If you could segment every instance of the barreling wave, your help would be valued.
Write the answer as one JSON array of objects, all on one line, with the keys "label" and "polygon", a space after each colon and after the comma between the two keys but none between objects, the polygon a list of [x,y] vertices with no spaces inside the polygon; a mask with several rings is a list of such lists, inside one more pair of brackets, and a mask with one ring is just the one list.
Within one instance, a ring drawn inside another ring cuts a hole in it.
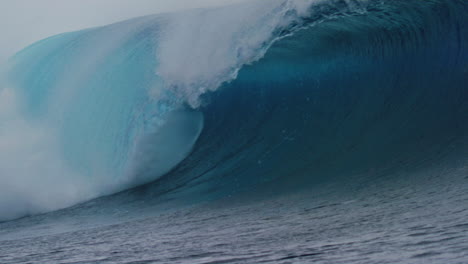
[{"label": "barreling wave", "polygon": [[[291,191],[326,180],[338,181],[343,178],[391,176],[400,171],[411,172],[427,168],[465,165],[467,160],[468,110],[468,4],[461,0],[399,1],[298,1],[275,0],[252,2],[226,7],[144,17],[103,27],[59,35],[34,44],[14,56],[10,73],[11,87],[3,90],[2,97],[14,102],[0,121],[10,132],[9,141],[34,142],[19,147],[14,144],[0,150],[9,164],[0,168],[3,198],[0,203],[0,220],[61,208],[89,199],[149,183],[136,191],[154,196],[166,195],[180,199],[190,195],[193,200],[216,198],[248,191],[273,188],[276,192]],[[28,170],[18,170],[18,160],[27,165]],[[11,116],[20,116],[21,123],[11,121]],[[33,188],[23,186],[32,182],[38,183]],[[13,133],[26,130],[32,133]]]}]

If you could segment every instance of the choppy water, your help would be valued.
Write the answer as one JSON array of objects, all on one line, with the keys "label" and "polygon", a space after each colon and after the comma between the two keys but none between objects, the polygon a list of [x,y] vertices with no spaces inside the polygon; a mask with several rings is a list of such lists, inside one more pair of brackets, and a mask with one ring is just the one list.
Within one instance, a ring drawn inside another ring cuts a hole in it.
[{"label": "choppy water", "polygon": [[[227,200],[173,210],[169,210],[138,220],[126,219],[126,213],[115,209],[113,213],[120,223],[111,225],[101,224],[92,204],[74,210],[94,212],[95,218],[76,214],[78,219],[73,219],[73,214],[65,217],[59,213],[28,218],[0,225],[0,263],[466,263],[468,258],[468,172],[466,167],[455,170],[440,170],[434,174],[417,175],[423,182],[416,184],[404,174],[397,181],[393,179],[359,183],[353,182],[338,186],[324,185],[307,194],[294,194],[268,199],[258,199],[249,203],[242,200]],[[141,208],[148,212],[160,208],[148,206]],[[336,191],[326,193],[323,189]],[[446,180],[449,172],[451,181]]]}]

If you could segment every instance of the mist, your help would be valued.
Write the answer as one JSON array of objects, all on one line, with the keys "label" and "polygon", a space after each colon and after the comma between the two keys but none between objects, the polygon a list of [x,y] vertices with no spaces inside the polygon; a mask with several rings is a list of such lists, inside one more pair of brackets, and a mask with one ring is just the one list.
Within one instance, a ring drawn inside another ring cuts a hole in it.
[{"label": "mist", "polygon": [[0,46],[0,63],[20,50],[38,40],[57,34],[92,27],[104,25],[135,17],[184,9],[198,8],[230,4],[244,0],[126,0],[14,0],[2,0],[0,3],[0,32],[2,39]]}]

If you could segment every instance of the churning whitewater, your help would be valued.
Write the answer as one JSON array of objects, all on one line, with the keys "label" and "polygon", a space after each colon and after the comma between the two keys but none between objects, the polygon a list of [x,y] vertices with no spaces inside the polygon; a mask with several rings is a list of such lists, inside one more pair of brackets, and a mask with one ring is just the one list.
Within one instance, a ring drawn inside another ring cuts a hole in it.
[{"label": "churning whitewater", "polygon": [[[205,8],[145,16],[109,25],[56,35],[35,43],[10,58],[0,89],[0,222],[0,244],[5,242],[5,250],[0,249],[0,263],[13,263],[141,263],[377,263],[428,263],[465,263],[468,259],[466,217],[468,213],[468,3],[463,0],[255,0],[221,7]],[[98,254],[80,230],[96,234],[98,245],[115,245],[115,258],[86,258]],[[54,241],[67,245],[75,244],[81,254],[71,255]],[[122,249],[112,242],[128,240],[135,246]],[[25,256],[19,250],[32,241],[34,245]]]}]

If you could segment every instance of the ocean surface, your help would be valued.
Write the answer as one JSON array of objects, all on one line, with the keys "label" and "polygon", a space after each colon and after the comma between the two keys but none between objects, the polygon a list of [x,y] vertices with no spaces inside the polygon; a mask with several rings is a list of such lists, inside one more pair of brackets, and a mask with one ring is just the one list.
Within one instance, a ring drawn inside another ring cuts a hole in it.
[{"label": "ocean surface", "polygon": [[60,34],[35,43],[11,57],[0,82],[0,263],[426,263],[468,263],[468,2],[461,0],[253,0],[226,6],[196,9],[140,17],[105,26]]}]

